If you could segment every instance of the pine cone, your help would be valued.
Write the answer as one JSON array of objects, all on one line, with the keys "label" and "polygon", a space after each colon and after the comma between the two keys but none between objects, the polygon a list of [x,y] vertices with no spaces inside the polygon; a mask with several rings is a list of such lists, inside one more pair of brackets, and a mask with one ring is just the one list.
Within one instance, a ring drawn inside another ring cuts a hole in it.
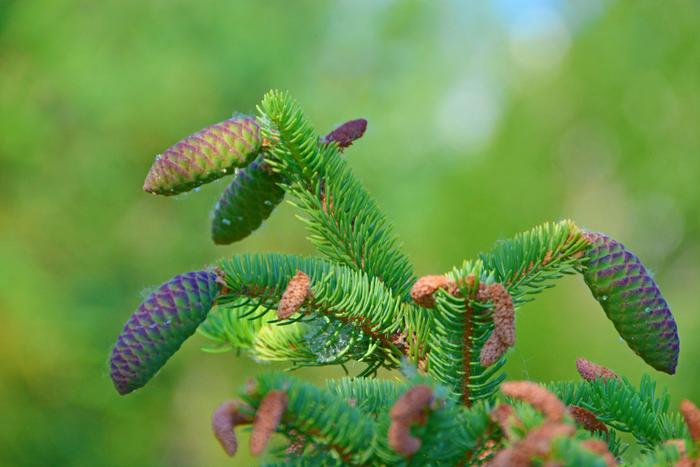
[{"label": "pine cone", "polygon": [[642,264],[640,260],[620,243],[603,234],[587,232],[583,235],[592,243],[586,252],[587,260],[585,264],[584,279],[590,290],[620,334],[634,352],[655,369],[671,374],[675,373],[679,350],[679,340],[676,323],[666,302],[652,277]]},{"label": "pine cone", "polygon": [[222,177],[236,168],[245,167],[261,151],[262,139],[259,126],[253,117],[238,115],[232,118],[205,128],[187,137],[168,149],[161,155],[157,156],[147,175],[143,189],[154,194],[173,195],[188,191],[198,186]]},{"label": "pine cone", "polygon": [[175,277],[161,286],[144,301],[126,323],[113,349],[110,361],[111,365],[111,377],[119,394],[126,394],[145,385],[150,379],[194,332],[210,310],[219,291],[219,286],[216,282],[216,276],[213,272],[200,271],[186,273]]},{"label": "pine cone", "polygon": [[213,241],[217,244],[228,244],[241,240],[257,229],[283,199],[285,192],[277,183],[282,179],[278,174],[273,173],[264,160],[264,155],[260,155],[247,167],[238,171],[233,180],[223,193],[215,207],[211,230]]}]

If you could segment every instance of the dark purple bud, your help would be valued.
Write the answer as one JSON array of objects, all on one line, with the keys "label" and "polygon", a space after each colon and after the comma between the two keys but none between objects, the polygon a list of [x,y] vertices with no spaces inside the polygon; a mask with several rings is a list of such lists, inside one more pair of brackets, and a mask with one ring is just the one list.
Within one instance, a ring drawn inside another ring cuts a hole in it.
[{"label": "dark purple bud", "polygon": [[322,142],[326,143],[331,142],[336,142],[339,147],[343,149],[348,147],[356,140],[363,136],[367,127],[367,120],[363,119],[356,119],[344,123],[329,133],[324,137],[322,137]]}]

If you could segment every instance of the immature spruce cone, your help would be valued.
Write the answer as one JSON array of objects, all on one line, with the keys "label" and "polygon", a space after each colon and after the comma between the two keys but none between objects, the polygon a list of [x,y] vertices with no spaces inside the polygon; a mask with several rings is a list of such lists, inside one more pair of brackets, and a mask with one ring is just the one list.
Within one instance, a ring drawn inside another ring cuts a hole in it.
[{"label": "immature spruce cone", "polygon": [[245,167],[261,151],[262,139],[259,126],[253,117],[238,115],[229,119],[205,128],[187,137],[166,150],[162,155],[157,156],[147,175],[143,189],[154,194],[171,195],[181,193],[224,176],[237,168]]},{"label": "immature spruce cone", "polygon": [[585,264],[584,279],[590,290],[620,334],[634,352],[655,369],[671,374],[675,373],[679,350],[679,341],[676,324],[667,303],[661,294],[654,280],[636,256],[630,252],[620,243],[601,233],[586,232],[584,235],[592,244],[586,252],[588,259]]},{"label": "immature spruce cone", "polygon": [[284,198],[285,192],[278,184],[281,180],[280,174],[275,174],[265,161],[264,155],[260,155],[251,164],[237,172],[229,185],[222,194],[214,209],[214,215],[211,228],[212,238],[215,244],[229,244],[244,239],[261,225]]},{"label": "immature spruce cone", "polygon": [[184,341],[194,332],[207,315],[219,291],[215,273],[206,271],[184,273],[165,283],[150,295],[129,318],[117,340],[112,352],[110,363],[113,383],[120,394],[126,394],[145,385],[151,378],[179,348]]}]

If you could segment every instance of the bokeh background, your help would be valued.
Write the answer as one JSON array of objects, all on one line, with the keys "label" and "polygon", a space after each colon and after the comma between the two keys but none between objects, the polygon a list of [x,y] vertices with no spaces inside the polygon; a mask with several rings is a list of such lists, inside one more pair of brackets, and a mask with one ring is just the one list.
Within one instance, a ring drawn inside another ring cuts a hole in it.
[{"label": "bokeh background", "polygon": [[[313,252],[290,206],[284,206],[252,237],[230,247],[215,247],[209,239],[209,213],[225,181],[173,200],[147,195],[140,188],[154,155],[187,134],[239,111],[252,113],[259,98],[270,88],[286,89],[296,96],[322,133],[348,118],[367,117],[370,130],[348,153],[354,168],[393,222],[419,274],[442,272],[490,247],[495,241],[544,221],[570,217],[586,228],[604,231],[624,241],[654,271],[679,323],[683,349],[676,377],[662,375],[645,366],[619,338],[579,278],[567,278],[518,314],[518,346],[507,365],[510,377],[543,380],[575,378],[574,358],[585,355],[637,380],[647,370],[671,391],[674,405],[684,396],[700,401],[698,286],[700,279],[700,2],[519,1],[459,2],[397,1],[235,1],[191,2],[164,0],[0,0],[0,465],[105,466],[249,465],[246,450],[231,464],[210,436],[209,415],[218,402],[230,397],[251,373],[264,370],[242,356],[203,354],[204,339],[196,335],[145,390],[120,398],[113,389],[106,370],[107,355],[121,326],[149,288],[178,273],[198,268],[224,255],[254,251]],[[301,373],[312,380],[341,374],[332,368]]]}]

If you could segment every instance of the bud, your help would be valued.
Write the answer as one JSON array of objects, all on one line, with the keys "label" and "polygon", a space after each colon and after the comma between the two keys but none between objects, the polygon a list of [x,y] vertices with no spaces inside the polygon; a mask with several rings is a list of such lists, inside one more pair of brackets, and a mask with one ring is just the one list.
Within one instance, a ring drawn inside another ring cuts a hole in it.
[{"label": "bud", "polygon": [[232,118],[205,128],[187,137],[168,149],[161,155],[157,156],[147,175],[143,189],[154,194],[173,195],[188,191],[196,187],[222,177],[233,172],[235,168],[245,167],[261,151],[262,139],[259,126],[253,117],[238,115]]},{"label": "bud", "polygon": [[430,406],[434,399],[433,389],[426,385],[416,385],[405,392],[394,404],[391,409],[390,414],[392,420],[388,433],[388,442],[390,447],[395,451],[405,457],[413,455],[421,447],[421,440],[411,434],[411,425],[414,423],[425,423],[425,412]]},{"label": "bud", "polygon": [[299,310],[303,304],[311,295],[310,280],[309,276],[299,270],[289,282],[280,300],[278,307],[278,318],[283,319],[287,319]]},{"label": "bud", "polygon": [[270,391],[262,400],[258,407],[253,425],[253,429],[250,440],[250,449],[252,454],[256,456],[262,453],[265,449],[270,438],[277,428],[286,409],[288,404],[288,399],[286,394],[282,391]]},{"label": "bud", "polygon": [[501,390],[506,396],[526,402],[544,414],[547,420],[551,422],[560,422],[563,418],[565,407],[563,403],[551,392],[538,384],[528,381],[508,381],[501,384]]},{"label": "bud", "polygon": [[700,409],[688,400],[683,400],[680,405],[680,411],[684,418],[692,439],[697,442],[700,441]]},{"label": "bud", "polygon": [[607,433],[608,431],[607,426],[596,417],[594,413],[580,406],[573,405],[568,407],[568,411],[576,423],[578,425],[591,432],[595,432],[598,431]]},{"label": "bud", "polygon": [[339,126],[324,137],[320,138],[322,143],[334,142],[342,149],[349,147],[354,141],[362,137],[366,130],[367,124],[367,120],[363,119],[354,119],[346,122]]},{"label": "bud", "polygon": [[620,243],[601,233],[586,232],[584,235],[592,244],[586,252],[584,279],[590,290],[620,334],[634,352],[655,369],[671,374],[675,373],[679,350],[679,341],[676,324],[668,305],[653,279],[637,257],[629,251]]},{"label": "bud", "polygon": [[513,347],[515,344],[515,313],[512,298],[506,288],[501,283],[494,283],[488,287],[488,293],[494,306],[493,314],[494,330],[503,344],[508,347]]},{"label": "bud", "polygon": [[605,367],[582,358],[576,359],[576,367],[578,372],[583,379],[587,381],[594,381],[597,379],[605,379],[603,380],[614,379],[619,380],[620,378],[615,372]]},{"label": "bud", "polygon": [[502,357],[508,349],[506,345],[502,343],[496,332],[492,332],[488,339],[482,347],[480,354],[480,363],[482,367],[486,368],[492,365]]},{"label": "bud", "polygon": [[249,423],[253,420],[252,416],[242,413],[240,409],[247,409],[246,411],[252,413],[253,409],[240,401],[229,401],[220,405],[213,414],[212,419],[212,429],[216,438],[228,456],[234,456],[237,451],[238,444],[234,429],[239,425]]},{"label": "bud", "polygon": [[442,289],[452,294],[456,293],[457,289],[455,282],[451,279],[445,276],[439,275],[430,275],[419,278],[413,286],[410,293],[415,303],[423,307],[430,308],[435,307],[435,302],[433,296],[437,290]]},{"label": "bud", "polygon": [[207,271],[185,273],[175,277],[161,286],[144,301],[128,320],[118,338],[111,355],[111,377],[119,394],[126,394],[145,385],[176,351],[187,338],[192,335],[211,309],[220,287],[215,274]]}]

